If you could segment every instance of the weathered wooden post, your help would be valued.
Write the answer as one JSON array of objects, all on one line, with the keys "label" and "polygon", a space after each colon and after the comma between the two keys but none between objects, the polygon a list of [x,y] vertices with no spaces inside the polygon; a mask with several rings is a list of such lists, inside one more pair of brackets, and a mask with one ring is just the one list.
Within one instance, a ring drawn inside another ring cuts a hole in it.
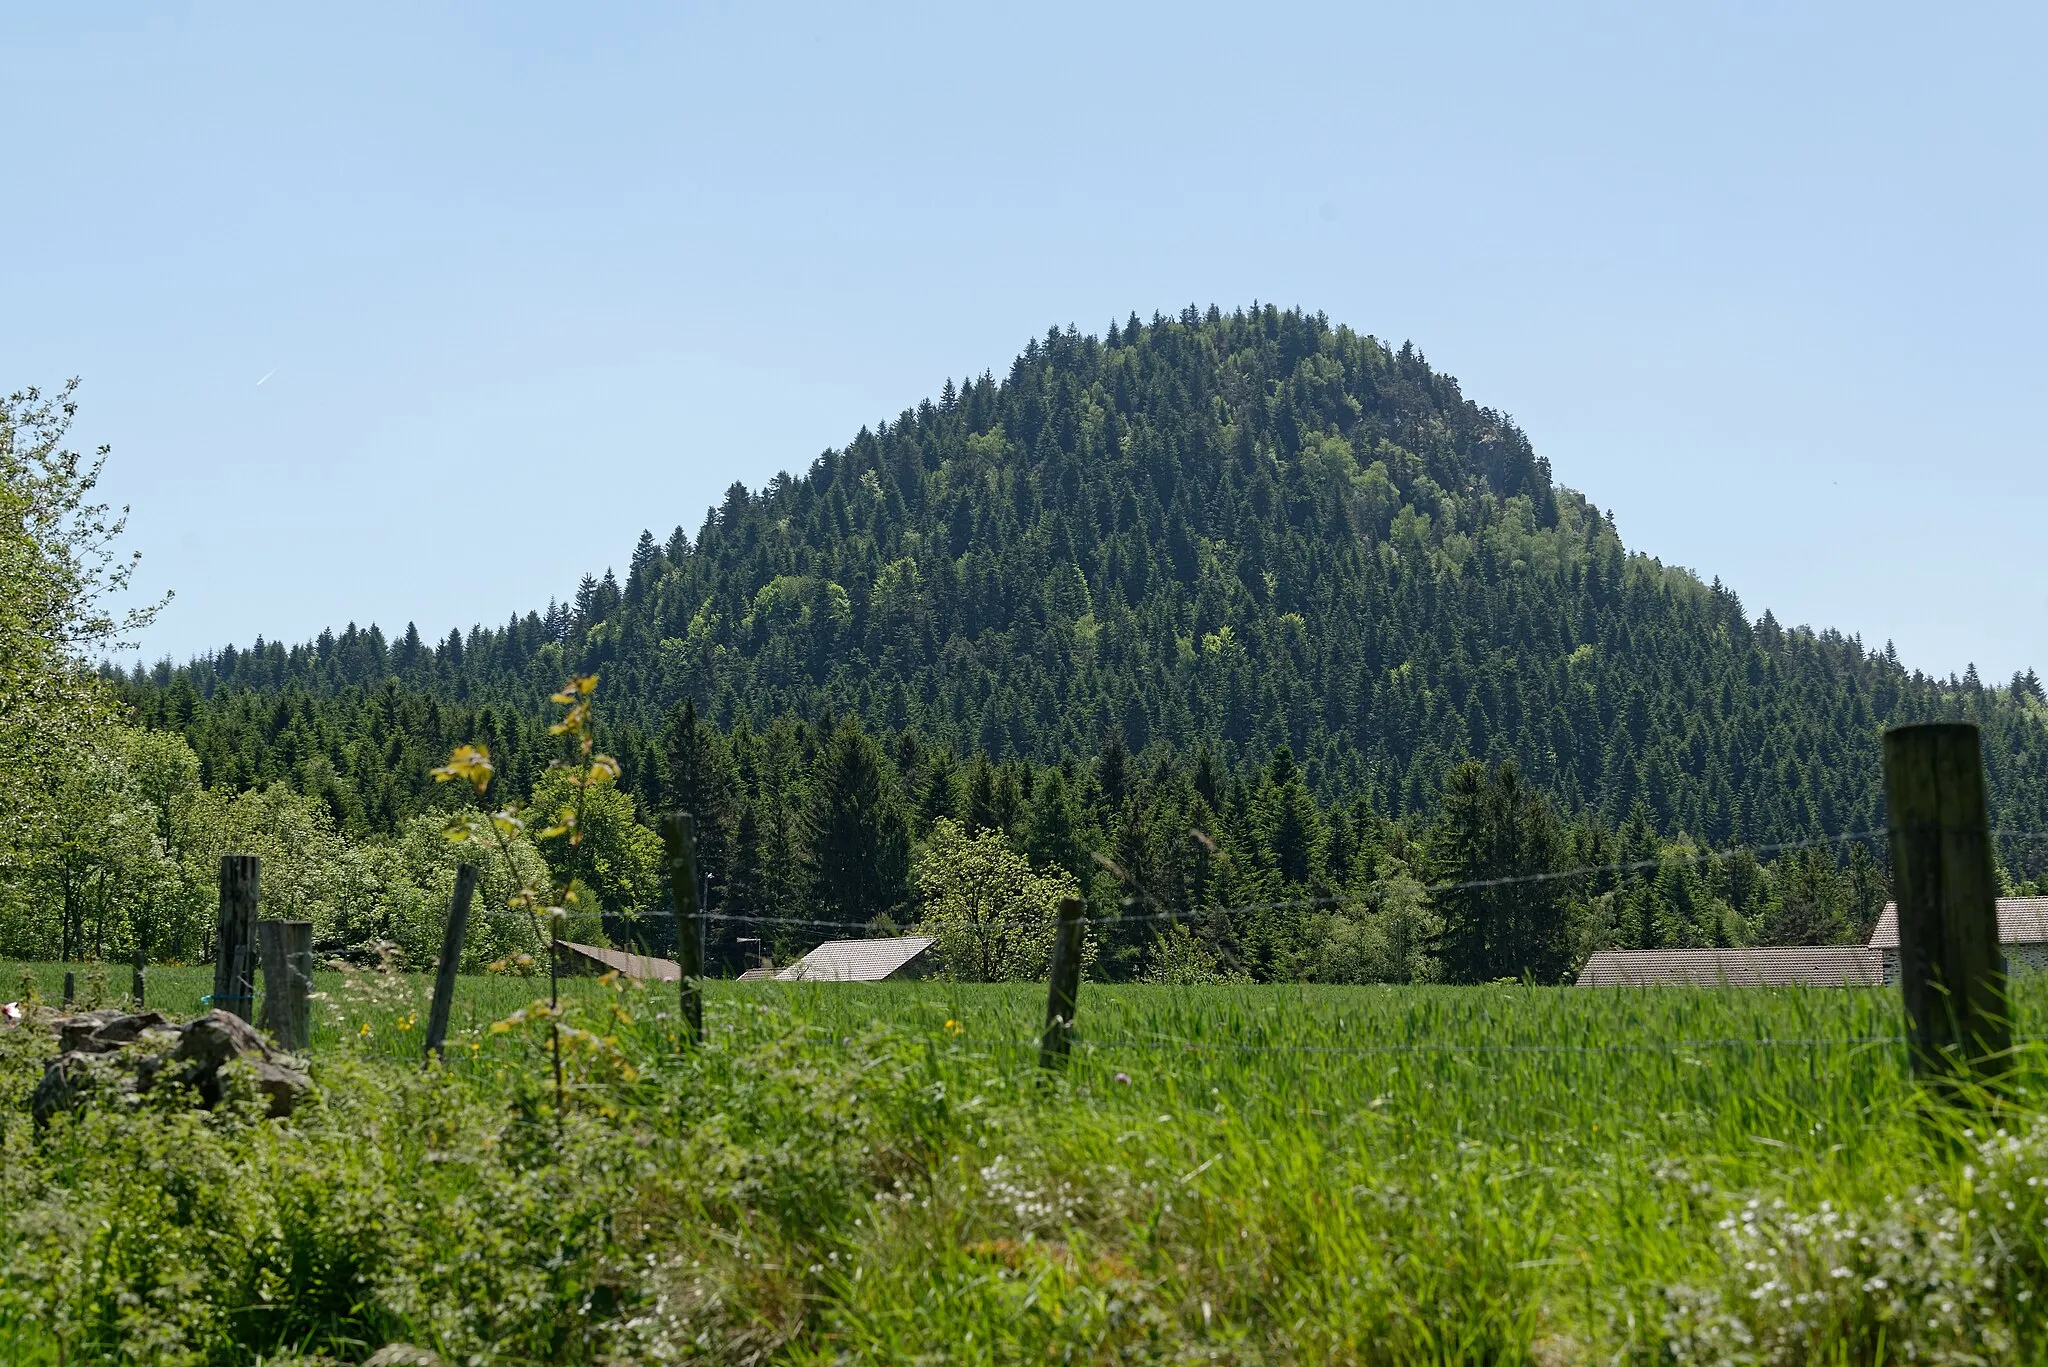
[{"label": "weathered wooden post", "polygon": [[67,1010],[71,1009],[75,1002],[75,976],[73,971],[68,970],[64,973],[62,996],[62,1006]]},{"label": "weathered wooden post", "polygon": [[260,1030],[270,1034],[283,1046],[282,1027],[279,1019],[284,1009],[285,984],[287,973],[284,956],[284,945],[279,932],[281,922],[259,920],[256,926],[257,965],[262,977],[262,993],[254,1022]]},{"label": "weathered wooden post", "polygon": [[1063,1066],[1068,1058],[1076,1010],[1082,955],[1083,903],[1078,898],[1062,898],[1058,905],[1057,922],[1050,963],[1048,1003],[1039,1059],[1042,1068],[1053,1069]]},{"label": "weathered wooden post", "polygon": [[255,967],[254,944],[259,896],[260,858],[248,855],[223,855],[220,862],[219,891],[219,912],[216,930],[216,970],[211,1003],[214,1008],[228,1011],[248,1021],[253,1013]]},{"label": "weathered wooden post", "polygon": [[458,866],[449,916],[437,968],[425,1045],[426,1056],[431,1059],[442,1055],[452,1006],[452,999],[465,939],[470,906],[478,880],[478,870],[475,865],[466,863]]},{"label": "weathered wooden post", "polygon": [[131,989],[133,1010],[139,1014],[145,1007],[145,951],[139,942],[134,950]]},{"label": "weathered wooden post", "polygon": [[312,922],[301,920],[258,921],[259,954],[264,978],[262,1026],[285,1050],[305,1051],[310,1046],[310,994],[312,963]]},{"label": "weathered wooden post", "polygon": [[1994,869],[1978,728],[1968,723],[1932,723],[1891,728],[1884,737],[1888,829],[1899,934],[1900,975],[1915,1074],[1924,1078],[1994,1077],[2006,1070],[2012,1040],[2005,963],[1999,940]]},{"label": "weathered wooden post", "polygon": [[665,851],[665,869],[671,890],[675,921],[676,958],[680,971],[679,1003],[684,1034],[691,1044],[702,1042],[702,999],[699,981],[703,966],[703,941],[693,817],[686,813],[672,813],[662,817],[660,825]]}]

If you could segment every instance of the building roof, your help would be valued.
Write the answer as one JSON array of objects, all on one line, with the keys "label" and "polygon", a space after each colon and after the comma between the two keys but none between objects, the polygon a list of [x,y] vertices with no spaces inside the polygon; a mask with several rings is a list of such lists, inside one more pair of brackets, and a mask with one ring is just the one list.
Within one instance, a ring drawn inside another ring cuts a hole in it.
[{"label": "building roof", "polygon": [[909,966],[934,943],[933,937],[905,936],[889,938],[832,941],[819,945],[802,959],[775,975],[779,981],[835,981],[868,982],[885,980]]},{"label": "building roof", "polygon": [[743,971],[735,981],[752,981],[772,979],[776,977],[776,971],[773,967],[759,966]]},{"label": "building roof", "polygon": [[[1996,905],[2000,941],[2004,944],[2033,944],[2048,943],[2048,897],[1997,898]],[[1896,950],[1899,944],[1896,903],[1888,902],[1884,907],[1867,946],[1874,950]]]},{"label": "building roof", "polygon": [[1882,956],[1873,950],[1857,947],[1792,947],[1594,952],[1577,980],[1580,987],[1617,986],[1878,986],[1883,984]]},{"label": "building roof", "polygon": [[561,940],[560,949],[607,971],[614,971],[631,978],[674,982],[680,978],[680,966],[672,960],[628,953],[623,951]]}]

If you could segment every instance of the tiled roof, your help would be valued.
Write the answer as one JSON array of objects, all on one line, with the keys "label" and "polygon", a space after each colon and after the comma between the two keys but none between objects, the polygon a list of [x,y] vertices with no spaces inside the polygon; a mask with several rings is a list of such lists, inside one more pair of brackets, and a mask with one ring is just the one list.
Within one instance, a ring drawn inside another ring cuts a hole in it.
[{"label": "tiled roof", "polygon": [[935,942],[931,937],[908,936],[891,938],[833,941],[818,946],[798,962],[774,975],[780,981],[827,981],[872,982],[885,980],[906,968]]},{"label": "tiled roof", "polygon": [[1598,951],[1589,958],[1578,980],[1578,986],[1778,986],[1799,984],[1829,986],[1883,985],[1882,956],[1870,949],[1855,947],[1791,947],[1633,951]]},{"label": "tiled roof", "polygon": [[774,979],[777,971],[771,967],[755,967],[743,971],[735,981],[753,981]]},{"label": "tiled roof", "polygon": [[680,976],[680,966],[672,960],[633,954],[613,949],[563,941],[558,943],[562,950],[608,971],[616,971],[627,977],[660,981],[676,981]]},{"label": "tiled roof", "polygon": [[[2048,897],[1997,898],[1996,904],[2000,942],[2006,944],[2031,944],[2048,943]],[[1888,902],[1883,909],[1868,944],[1874,950],[1895,949],[1899,946],[1896,903]]]}]

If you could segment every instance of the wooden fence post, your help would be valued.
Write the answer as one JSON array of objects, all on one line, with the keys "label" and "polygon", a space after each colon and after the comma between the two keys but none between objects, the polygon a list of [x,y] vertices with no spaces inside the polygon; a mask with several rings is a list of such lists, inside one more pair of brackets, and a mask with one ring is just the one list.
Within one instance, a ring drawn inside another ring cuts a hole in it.
[{"label": "wooden fence post", "polygon": [[465,863],[458,866],[449,916],[444,932],[444,939],[437,967],[426,1038],[425,1049],[428,1059],[442,1055],[452,1007],[452,999],[465,939],[470,907],[478,879],[477,865]]},{"label": "wooden fence post", "polygon": [[301,1052],[310,1046],[310,992],[312,964],[312,922],[301,920],[266,920],[257,924],[259,952],[264,981],[261,1025],[286,1051]]},{"label": "wooden fence post", "polygon": [[216,932],[216,968],[211,1005],[250,1021],[253,1011],[255,967],[253,950],[259,898],[260,857],[247,855],[223,855],[220,862],[219,909]]},{"label": "wooden fence post", "polygon": [[139,1014],[145,1007],[145,953],[139,942],[133,953],[133,969],[131,987],[133,1010]]},{"label": "wooden fence post", "polygon": [[1076,1010],[1082,955],[1083,903],[1077,898],[1062,898],[1058,906],[1058,916],[1050,966],[1048,1003],[1039,1059],[1042,1068],[1053,1069],[1064,1065],[1069,1055]]},{"label": "wooden fence post", "polygon": [[284,956],[284,946],[279,930],[281,922],[259,920],[256,926],[257,965],[261,974],[263,989],[254,1022],[260,1030],[270,1034],[283,1046],[282,1029],[279,1020],[284,1008],[284,986],[287,973]]},{"label": "wooden fence post", "polygon": [[675,916],[676,959],[680,970],[679,1004],[685,1036],[691,1044],[702,1042],[702,994],[698,980],[702,977],[703,942],[693,818],[688,813],[672,813],[662,817],[660,825],[665,851],[665,870],[669,880]]},{"label": "wooden fence post", "polygon": [[1900,974],[1915,1074],[1924,1078],[1954,1078],[1967,1071],[1986,1079],[2002,1074],[2009,1060],[2011,1029],[2004,958],[1999,939],[1994,868],[1978,728],[1968,723],[1934,723],[1898,727],[1885,732],[1884,747],[1888,827],[1899,936]]},{"label": "wooden fence post", "polygon": [[62,994],[62,1007],[67,1010],[73,1007],[75,1000],[75,976],[73,971],[67,970],[64,975]]}]

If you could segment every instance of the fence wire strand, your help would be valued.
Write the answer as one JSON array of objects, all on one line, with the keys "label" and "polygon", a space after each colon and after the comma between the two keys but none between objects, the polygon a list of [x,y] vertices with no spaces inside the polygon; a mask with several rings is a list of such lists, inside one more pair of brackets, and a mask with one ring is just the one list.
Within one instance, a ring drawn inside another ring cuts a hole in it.
[{"label": "fence wire strand", "polygon": [[[1768,856],[1877,840],[1887,834],[1881,830],[1864,830],[1798,840],[1766,843],[1496,877],[1421,884],[1420,891],[1430,896],[1652,871],[1672,866],[1695,866],[1744,856]],[[1192,923],[1259,912],[1367,905],[1371,898],[1356,894],[1324,894],[1256,902],[1175,910],[1128,912],[1089,918],[1091,926],[1170,921]],[[701,912],[701,919],[707,923],[851,931],[867,931],[868,923],[723,910]],[[675,920],[674,911],[648,911],[624,917],[629,923]],[[2048,832],[1998,829],[1990,833],[1998,838],[2044,838]]]},{"label": "fence wire strand", "polygon": [[[1662,1055],[1709,1054],[1748,1049],[1779,1050],[1865,1049],[1908,1044],[1906,1034],[1779,1038],[1725,1037],[1667,1041],[1636,1041],[1589,1045],[1481,1042],[1437,1042],[1343,1045],[1197,1040],[1168,1035],[1074,1035],[1068,1037],[1072,1048],[1090,1056],[1137,1050],[1206,1054],[1262,1054],[1312,1057]],[[1419,891],[1430,896],[1632,875],[1674,866],[1691,867],[1747,856],[1760,858],[1884,839],[1884,830],[1861,830],[1828,835],[1493,877],[1423,883]],[[1129,910],[1088,918],[1091,927],[1170,922],[1197,926],[1262,912],[1348,907],[1369,904],[1371,897],[1354,894],[1321,894],[1188,909]],[[699,914],[703,923],[739,928],[759,927],[866,934],[869,923],[722,909]],[[958,1042],[969,1049],[1038,1050],[1040,1039],[976,1039],[969,1035]],[[1996,841],[2048,841],[2048,831],[1998,827],[1988,833]],[[856,1039],[816,1026],[805,1027],[828,1045],[851,1047]],[[624,918],[629,924],[677,918],[672,910]],[[1132,909],[1157,902],[1136,888],[1124,904]],[[2016,1035],[2014,1048],[2048,1041],[2045,1035]],[[1107,870],[1129,884],[1113,864]]]}]

